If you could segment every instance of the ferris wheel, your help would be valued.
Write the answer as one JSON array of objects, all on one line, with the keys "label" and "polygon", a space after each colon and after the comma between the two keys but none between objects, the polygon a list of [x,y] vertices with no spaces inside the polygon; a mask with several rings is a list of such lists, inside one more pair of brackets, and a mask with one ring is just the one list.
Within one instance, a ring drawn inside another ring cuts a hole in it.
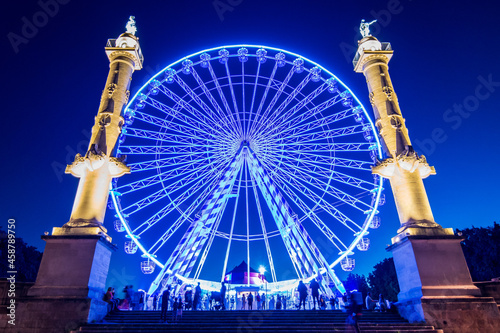
[{"label": "ferris wheel", "polygon": [[150,79],[131,100],[124,112],[125,121],[116,156],[125,155],[132,173],[112,182],[111,195],[116,211],[115,229],[126,232],[125,252],[132,254],[138,252],[146,259],[140,265],[144,274],[158,274],[150,290],[176,277],[221,281],[228,270],[243,259],[250,265],[263,265],[268,268],[273,284],[285,279],[308,279],[320,273],[340,289],[344,289],[333,271],[337,264],[347,271],[354,269],[353,253],[369,249],[368,229],[380,226],[377,208],[383,202],[382,179],[371,174],[371,167],[382,155],[376,131],[364,108],[349,88],[325,68],[299,55],[271,47],[248,45],[235,45],[199,51],[170,65]]}]

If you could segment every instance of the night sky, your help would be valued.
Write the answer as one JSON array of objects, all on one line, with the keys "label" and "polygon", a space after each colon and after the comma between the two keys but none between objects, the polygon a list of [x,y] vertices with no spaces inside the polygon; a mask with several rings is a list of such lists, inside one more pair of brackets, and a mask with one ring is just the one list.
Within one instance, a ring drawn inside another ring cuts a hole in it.
[{"label": "night sky", "polygon": [[[498,172],[500,163],[500,67],[499,62],[500,46],[498,20],[499,6],[487,1],[466,2],[448,1],[262,1],[240,0],[202,1],[109,1],[103,2],[42,0],[9,2],[2,12],[2,143],[0,209],[1,224],[5,231],[8,217],[16,220],[17,236],[43,251],[44,242],[39,238],[44,232],[63,225],[69,219],[78,180],[64,173],[65,164],[72,162],[76,153],[85,153],[107,74],[109,62],[104,52],[107,39],[119,37],[130,15],[135,15],[142,50],[145,56],[144,69],[134,73],[131,89],[132,95],[156,72],[186,55],[215,46],[246,43],[272,46],[300,54],[326,67],[342,80],[371,112],[365,80],[361,74],[354,73],[351,61],[360,35],[358,28],[361,19],[380,19],[371,31],[380,41],[391,43],[395,53],[390,63],[390,73],[414,148],[436,168],[437,174],[424,181],[436,221],[444,227],[462,228],[491,225],[498,217],[500,177]],[[369,252],[356,255],[357,268],[354,273],[367,274],[377,262],[391,255],[384,250],[400,224],[389,184],[385,183],[387,204],[381,207],[382,226],[370,234],[372,245]],[[140,271],[138,254],[131,257],[123,253],[123,235],[113,231],[112,213],[108,212],[105,225],[118,248],[112,259],[108,284],[119,288],[127,283],[146,289],[150,283]],[[336,271],[342,279],[347,275],[338,267]]]}]

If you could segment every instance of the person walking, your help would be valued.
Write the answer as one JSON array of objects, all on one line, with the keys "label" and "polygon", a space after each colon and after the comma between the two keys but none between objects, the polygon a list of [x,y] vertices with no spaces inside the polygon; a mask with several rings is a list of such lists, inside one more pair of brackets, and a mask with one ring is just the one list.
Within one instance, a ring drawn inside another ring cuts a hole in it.
[{"label": "person walking", "polygon": [[261,310],[261,300],[260,293],[259,295],[257,291],[256,295],[257,309],[257,310]]},{"label": "person walking", "polygon": [[242,294],[242,299],[241,297],[242,304],[241,309],[244,310],[245,310],[246,306],[246,299],[244,294]]},{"label": "person walking", "polygon": [[297,289],[299,293],[299,306],[298,310],[300,310],[302,305],[304,306],[304,310],[306,309],[305,304],[308,293],[307,290],[307,286],[302,282],[304,281],[300,281],[298,285]]},{"label": "person walking", "polygon": [[220,294],[221,300],[221,309],[224,310],[225,310],[225,306],[226,290],[225,282],[223,281],[221,284]]},{"label": "person walking", "polygon": [[266,296],[263,292],[261,296],[262,306],[262,310],[265,310],[266,308]]},{"label": "person walking", "polygon": [[312,290],[313,306],[313,310],[316,310],[316,300],[318,303],[318,308],[319,306],[319,290],[320,286],[314,277],[310,284],[311,292]]},{"label": "person walking", "polygon": [[193,309],[194,311],[198,310],[198,306],[200,302],[201,296],[202,291],[200,286],[200,282],[198,282],[198,284],[196,288],[195,289],[194,299],[193,304]]},{"label": "person walking", "polygon": [[271,310],[275,310],[275,302],[274,295],[271,295],[271,297],[269,303],[269,309]]},{"label": "person walking", "polygon": [[153,311],[156,311],[157,310],[157,306],[158,296],[156,292],[153,296]]},{"label": "person walking", "polygon": [[253,302],[253,295],[250,291],[248,298],[248,306],[249,310],[252,310]]},{"label": "person walking", "polygon": [[161,299],[161,312],[160,321],[167,322],[167,313],[170,296],[170,285],[168,285],[166,289],[163,291]]},{"label": "person walking", "polygon": [[175,297],[174,302],[172,306],[172,322],[175,323],[177,322],[177,312],[179,305],[179,301],[178,303],[177,297]]}]

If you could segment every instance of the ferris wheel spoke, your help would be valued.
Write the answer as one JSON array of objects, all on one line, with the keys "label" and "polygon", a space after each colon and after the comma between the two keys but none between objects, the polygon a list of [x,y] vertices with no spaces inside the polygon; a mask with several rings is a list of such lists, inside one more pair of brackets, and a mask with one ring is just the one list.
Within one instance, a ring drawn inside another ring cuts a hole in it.
[{"label": "ferris wheel spoke", "polygon": [[144,139],[164,142],[168,142],[176,144],[185,144],[192,145],[197,147],[200,142],[206,143],[207,139],[205,138],[199,138],[187,135],[174,134],[168,133],[163,133],[155,131],[132,128],[128,127],[127,130],[127,136],[132,136]]},{"label": "ferris wheel spoke", "polygon": [[[213,178],[207,181],[203,181],[196,184],[187,191],[182,195],[180,200],[184,200],[180,203],[183,203],[192,196],[197,194],[200,189],[202,189],[201,193],[191,204],[186,211],[181,217],[185,217],[183,221],[191,219],[190,215],[204,202],[217,185],[217,179],[222,175],[222,171],[219,171]],[[146,231],[152,226],[159,222],[164,218],[170,214],[177,206],[173,205],[164,207],[155,214],[146,220],[140,227],[144,227],[140,231],[138,227],[133,233],[137,232],[139,236]],[[165,235],[164,239],[165,243],[168,239]]]},{"label": "ferris wheel spoke", "polygon": [[324,234],[339,251],[344,251],[348,248],[340,238],[320,219],[316,213],[316,209],[313,209],[309,206],[293,191],[288,187],[282,186],[280,182],[275,182],[280,188],[290,199],[301,210],[304,215],[302,219],[304,220],[307,218],[311,220],[316,226],[319,230],[323,231]]},{"label": "ferris wheel spoke", "polygon": [[242,166],[242,154],[240,149],[238,154],[233,160],[231,164],[226,168],[225,173],[218,186],[204,205],[201,212],[199,222],[192,231],[188,229],[189,234],[186,238],[185,246],[182,256],[178,258],[172,269],[174,275],[177,273],[186,277],[190,274],[193,267],[203,247],[211,234],[218,226],[229,197],[227,192],[232,191],[237,175],[240,171]]},{"label": "ferris wheel spoke", "polygon": [[[200,151],[193,150],[198,147],[192,146],[131,146],[121,145],[118,149],[119,154],[134,155],[154,155],[161,154],[165,155],[172,154],[197,154],[206,153],[206,150],[198,150]],[[136,162],[135,165],[140,165],[140,162]]]},{"label": "ferris wheel spoke", "polygon": [[318,87],[299,102],[289,109],[280,115],[275,120],[271,122],[271,121],[267,123],[267,128],[273,128],[279,125],[289,123],[294,121],[297,116],[294,117],[294,114],[305,107],[313,101],[317,97],[329,87],[324,83]]},{"label": "ferris wheel spoke", "polygon": [[258,85],[259,75],[261,67],[261,63],[262,62],[258,61],[257,69],[255,77],[255,81],[253,85],[253,90],[251,102],[250,107],[248,111],[248,121],[246,122],[245,133],[248,135],[250,132],[250,128],[251,124],[253,121],[252,117],[254,106],[256,95]]},{"label": "ferris wheel spoke", "polygon": [[261,112],[268,94],[273,82],[278,66],[278,62],[275,62],[271,75],[270,75],[265,89],[263,94],[262,95],[258,108],[256,112],[250,128],[249,135],[253,136],[255,126],[259,125],[258,124],[257,121],[260,117],[260,112]]},{"label": "ferris wheel spoke", "polygon": [[250,177],[251,181],[257,208],[262,231],[267,253],[269,263],[273,282],[277,282],[275,269],[271,249],[269,244],[268,235],[266,229],[263,212],[261,207],[260,202],[254,177],[250,172]]},{"label": "ferris wheel spoke", "polygon": [[[274,124],[278,122],[284,115],[283,112],[288,106],[301,92],[306,85],[310,82],[311,78],[310,72],[293,90],[274,112],[269,117],[265,122],[262,122],[260,127],[255,130],[255,133],[264,128],[272,128]],[[279,94],[281,94],[292,76],[296,71],[293,66],[282,84],[281,89]],[[275,104],[277,100],[277,97],[272,106],[270,105],[266,110],[266,115],[271,111]],[[285,116],[286,118],[286,111]]]},{"label": "ferris wheel spoke", "polygon": [[[193,171],[193,173],[187,175],[185,179],[181,179],[165,187],[142,199],[135,203],[123,208],[123,212],[130,216],[131,215],[160,200],[167,196],[171,195],[170,191],[175,191],[193,182],[194,180],[199,179],[200,173],[199,175],[197,171]],[[215,170],[217,170],[217,166],[216,166],[205,173],[201,173],[201,175],[207,176]]]},{"label": "ferris wheel spoke", "polygon": [[[319,114],[344,100],[339,97],[341,95],[335,95],[327,100],[317,105],[307,109],[300,113],[296,113],[300,110],[307,104],[299,105],[306,102],[307,98],[303,101],[295,106],[293,110],[289,110],[290,118],[283,118],[283,121],[278,124],[281,127],[287,129],[290,125],[290,127],[294,128],[302,124],[306,120],[312,118],[312,121],[319,121],[315,116]],[[324,121],[332,122],[344,119],[346,118],[346,114],[351,108],[335,113],[328,117],[324,117]],[[321,93],[325,90],[321,90],[317,93]],[[324,88],[324,86],[320,86],[319,88]]]},{"label": "ferris wheel spoke", "polygon": [[[296,168],[291,171],[285,168],[281,169],[276,171],[274,174],[284,180],[290,178],[290,184],[293,184],[294,188],[306,196],[316,204],[322,206],[328,207],[336,211],[340,214],[343,215],[334,205],[314,191],[310,187],[314,188],[339,200],[339,202],[345,203],[357,210],[363,213],[372,207],[357,198],[331,186],[325,188],[322,183],[313,177],[309,177]],[[360,196],[369,195],[371,198],[371,194],[369,191],[364,191],[359,194]],[[346,216],[341,221],[348,221],[355,224],[356,223]],[[364,206],[359,208],[358,204]]]},{"label": "ferris wheel spoke", "polygon": [[[304,152],[313,153],[320,153],[325,154],[325,152],[345,153],[348,152],[362,152],[371,151],[370,146],[374,143],[368,142],[363,142],[339,143],[335,142],[331,143],[309,143],[295,142],[294,144],[297,148],[294,149],[293,146],[287,149],[276,149],[276,151],[285,152],[295,153],[299,154]],[[278,141],[276,145],[279,145]]]},{"label": "ferris wheel spoke", "polygon": [[228,240],[228,244],[226,250],[225,258],[222,273],[221,281],[223,281],[227,267],[227,264],[229,256],[231,246],[233,238],[233,234],[236,217],[237,207],[238,207],[239,195],[241,189],[242,179],[242,174],[240,171],[240,175],[237,190],[237,195],[235,201],[230,231]]},{"label": "ferris wheel spoke", "polygon": [[230,68],[229,70],[228,62],[225,62],[225,67],[229,84],[230,91],[233,103],[234,111],[236,115],[236,120],[239,132],[242,135],[244,135],[243,130],[241,124],[241,120],[239,114],[238,107],[236,99],[233,85],[232,81],[232,77],[230,73]]},{"label": "ferris wheel spoke", "polygon": [[250,151],[248,156],[250,169],[273,215],[274,219],[277,224],[292,262],[296,266],[296,270],[299,278],[312,275],[318,268],[317,264],[313,259],[314,255],[310,252],[310,247],[305,244],[303,239],[297,234],[297,230],[293,227],[296,222],[293,217],[293,212],[291,208],[284,199],[284,198],[272,182],[262,166]]},{"label": "ferris wheel spoke", "polygon": [[[217,177],[213,177],[215,178],[202,179],[195,183],[178,196],[167,205],[163,207],[156,213],[141,224],[135,229],[133,231],[134,234],[140,235],[146,231],[151,227],[160,221],[174,210],[179,208],[184,202],[197,193],[206,186],[209,186],[213,183],[217,181]],[[216,175],[217,176],[223,172],[219,171]]]},{"label": "ferris wheel spoke", "polygon": [[[315,174],[316,179],[319,179],[318,174],[324,178],[338,182],[344,184],[352,186],[361,190],[368,191],[373,190],[373,183],[350,175],[333,170],[331,167],[326,167],[323,165],[314,164],[306,160],[300,159],[300,165],[290,164],[297,161],[297,158],[287,157],[287,158],[291,163],[288,163],[284,161],[282,163],[288,166],[288,168],[295,169],[302,169],[304,166],[310,174]],[[301,155],[301,152],[297,154]],[[328,184],[324,184],[328,186]]]},{"label": "ferris wheel spoke", "polygon": [[[192,74],[199,86],[202,90],[214,109],[218,112],[218,118],[222,120],[226,117],[218,102],[216,100],[208,88],[203,80],[199,75],[195,69],[193,68]],[[236,133],[237,131],[237,127],[236,129],[233,125],[233,129]]]},{"label": "ferris wheel spoke", "polygon": [[[178,188],[183,186],[188,180],[205,174],[201,172],[207,169],[210,171],[218,165],[221,165],[222,163],[214,161],[199,167],[199,161],[191,161],[191,163],[185,164],[180,164],[176,165],[176,168],[170,169],[161,173],[120,186],[115,189],[122,195],[142,189],[151,186],[162,183],[167,180],[175,178],[177,181],[164,186],[165,191],[169,192],[174,191]],[[161,165],[157,165],[158,169]]]},{"label": "ferris wheel spoke", "polygon": [[146,123],[154,125],[159,127],[162,129],[166,129],[171,132],[177,132],[182,134],[185,136],[193,136],[199,138],[203,140],[208,139],[219,138],[215,133],[199,128],[195,128],[191,126],[186,126],[186,122],[182,123],[171,121],[173,120],[168,121],[164,119],[154,116],[143,113],[144,112],[135,111],[134,119],[137,120],[143,121]]},{"label": "ferris wheel spoke", "polygon": [[182,99],[173,93],[169,90],[163,87],[162,91],[168,96],[171,96],[171,98],[176,104],[175,108],[170,107],[150,96],[145,100],[146,103],[154,108],[159,111],[172,118],[167,123],[172,121],[174,118],[183,122],[186,128],[191,128],[195,131],[204,131],[204,124],[203,117],[199,115],[199,111],[189,106],[189,109],[185,109],[190,112],[185,113],[180,111],[183,105],[188,105]]},{"label": "ferris wheel spoke", "polygon": [[[366,161],[356,160],[344,158],[333,156],[320,155],[309,153],[301,152],[301,161],[309,162],[313,164],[324,165],[330,168],[332,164],[336,167],[340,167],[352,169],[371,171],[371,166],[370,162]],[[276,160],[276,158],[291,158],[286,154],[282,154],[278,152],[274,152],[273,156]]]},{"label": "ferris wheel spoke", "polygon": [[[328,109],[337,103],[336,99],[332,99],[310,109],[291,120],[281,123],[279,127],[275,126],[272,130],[271,137],[288,134],[306,133],[311,130],[323,127],[324,126],[331,127],[335,122],[343,120],[353,116],[352,108],[343,110],[330,114],[327,116],[323,116],[315,117],[319,114]],[[303,121],[310,119],[309,121],[305,122]]]},{"label": "ferris wheel spoke", "polygon": [[[279,98],[282,94],[287,86],[295,71],[293,67],[288,73],[284,80],[281,83],[281,84],[275,93],[272,99],[269,104],[266,108],[261,117],[263,119],[270,117],[264,122],[260,122],[259,127],[255,128],[255,131],[258,131],[261,127],[263,125],[268,121],[272,122],[276,116],[281,111],[280,109],[274,110],[274,107]],[[291,95],[296,96],[309,81],[310,79],[310,75],[307,75],[304,79],[294,90]],[[273,110],[272,114],[269,113]]]},{"label": "ferris wheel spoke", "polygon": [[309,133],[305,133],[298,135],[288,135],[281,137],[283,143],[289,144],[295,142],[300,141],[304,143],[314,141],[318,141],[327,139],[331,139],[341,137],[346,137],[350,135],[354,135],[363,133],[363,125],[353,125],[351,126],[347,126],[340,128],[335,128]]},{"label": "ferris wheel spoke", "polygon": [[[331,181],[333,181],[354,187],[357,191],[361,191],[356,195],[364,195],[372,192],[373,188],[373,184],[370,184],[372,188],[366,188],[358,185],[361,180],[355,179],[351,180],[349,176],[340,175],[334,174],[326,175],[322,172],[307,169],[307,167],[302,166],[298,167],[294,165],[284,163],[279,166],[289,174],[292,174],[296,177],[300,178],[301,180],[338,199],[343,200],[343,196],[348,194],[335,188]],[[357,203],[359,199],[352,197],[348,199],[348,204],[353,204]],[[364,202],[363,205],[367,205],[369,207],[356,207],[364,212],[372,207]]]},{"label": "ferris wheel spoke", "polygon": [[221,118],[219,114],[210,108],[191,88],[179,75],[174,75],[174,79],[179,85],[188,95],[196,104],[196,105],[202,109],[211,121],[211,123],[215,123],[220,124],[226,126],[228,125],[225,119]]},{"label": "ferris wheel spoke", "polygon": [[[216,128],[223,131],[223,126],[224,122],[220,121],[216,121],[212,118],[207,116],[189,103],[185,101],[180,97],[162,85],[160,85],[159,90],[165,95],[175,102],[177,106],[184,109],[189,112],[198,119],[201,125],[207,126],[207,128]],[[192,94],[197,97],[193,92]]]},{"label": "ferris wheel spoke", "polygon": [[[204,188],[202,192],[186,209],[182,211],[182,215],[177,218],[177,219],[158,240],[149,250],[152,254],[158,253],[156,252],[162,248],[171,237],[179,228],[181,225],[191,218],[190,217],[201,205],[205,201],[215,188],[217,185],[216,179],[219,177],[214,177],[214,180]],[[160,221],[163,217],[153,222],[151,220],[152,224],[156,223]],[[223,172],[219,172],[216,176],[220,176]]]},{"label": "ferris wheel spoke", "polygon": [[206,151],[196,151],[183,154],[178,154],[174,156],[167,157],[147,160],[139,162],[127,164],[131,169],[136,172],[166,167],[177,166],[181,166],[190,163],[199,163],[206,162],[207,158],[206,155]]},{"label": "ferris wheel spoke", "polygon": [[226,110],[227,115],[231,120],[232,127],[234,131],[241,134],[242,133],[238,131],[239,127],[236,126],[237,121],[235,118],[234,114],[231,109],[226,98],[217,76],[214,71],[212,66],[210,62],[209,62],[207,67],[209,71],[213,81],[215,84],[216,88],[224,106],[225,112]]},{"label": "ferris wheel spoke", "polygon": [[[306,172],[304,172],[302,167],[297,167],[294,165],[283,163],[280,170],[276,172],[293,178],[294,183],[297,184],[299,179],[303,182],[300,186],[305,192],[317,194],[308,188],[307,184],[341,201],[346,203],[361,212],[365,212],[371,208],[371,206],[355,197],[344,192],[330,185],[330,182],[326,183],[322,181],[320,177],[310,175]],[[362,191],[359,195],[370,194],[370,190],[357,187]]]},{"label": "ferris wheel spoke", "polygon": [[[282,190],[286,190],[287,193],[301,193],[307,197],[313,204],[313,207],[307,206],[301,198],[300,200],[308,209],[312,211],[312,208],[318,206],[322,207],[322,209],[328,213],[335,219],[343,225],[354,233],[358,232],[361,228],[353,221],[347,216],[336,208],[331,205],[325,200],[320,197],[315,193],[306,188],[302,189],[300,184],[294,179],[286,175],[284,176],[280,173],[275,173],[274,181]],[[359,230],[354,230],[348,223],[352,224]],[[297,197],[295,194],[294,196],[296,199]]]}]

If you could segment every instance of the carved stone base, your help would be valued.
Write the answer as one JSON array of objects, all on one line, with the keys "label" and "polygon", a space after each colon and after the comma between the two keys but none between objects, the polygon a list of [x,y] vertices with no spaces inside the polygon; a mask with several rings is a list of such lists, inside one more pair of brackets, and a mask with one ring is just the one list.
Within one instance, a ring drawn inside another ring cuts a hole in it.
[{"label": "carved stone base", "polygon": [[396,304],[401,315],[412,323],[423,322],[440,329],[447,333],[495,333],[500,332],[500,313],[494,300],[490,297],[453,297],[425,297],[401,301]]},{"label": "carved stone base", "polygon": [[53,297],[57,296],[80,297],[87,297],[101,299],[104,291],[112,252],[116,251],[116,246],[107,241],[106,238],[99,235],[67,235],[63,236],[42,236],[46,244],[40,267],[35,284],[28,292],[28,296],[44,296]]},{"label": "carved stone base", "polygon": [[450,235],[432,236],[417,235],[403,237],[387,249],[393,254],[400,290],[397,305],[401,315],[411,322],[425,322],[438,328],[444,329],[446,333],[500,332],[500,313],[495,302],[492,297],[482,297],[481,291],[473,283],[460,244],[461,238]]},{"label": "carved stone base", "polygon": [[101,299],[66,297],[29,297],[18,299],[18,307],[16,313],[16,323],[15,327],[11,327],[12,332],[33,333],[60,333],[69,332],[75,330],[80,326],[86,323],[98,321],[102,319],[106,314],[108,304]]}]

